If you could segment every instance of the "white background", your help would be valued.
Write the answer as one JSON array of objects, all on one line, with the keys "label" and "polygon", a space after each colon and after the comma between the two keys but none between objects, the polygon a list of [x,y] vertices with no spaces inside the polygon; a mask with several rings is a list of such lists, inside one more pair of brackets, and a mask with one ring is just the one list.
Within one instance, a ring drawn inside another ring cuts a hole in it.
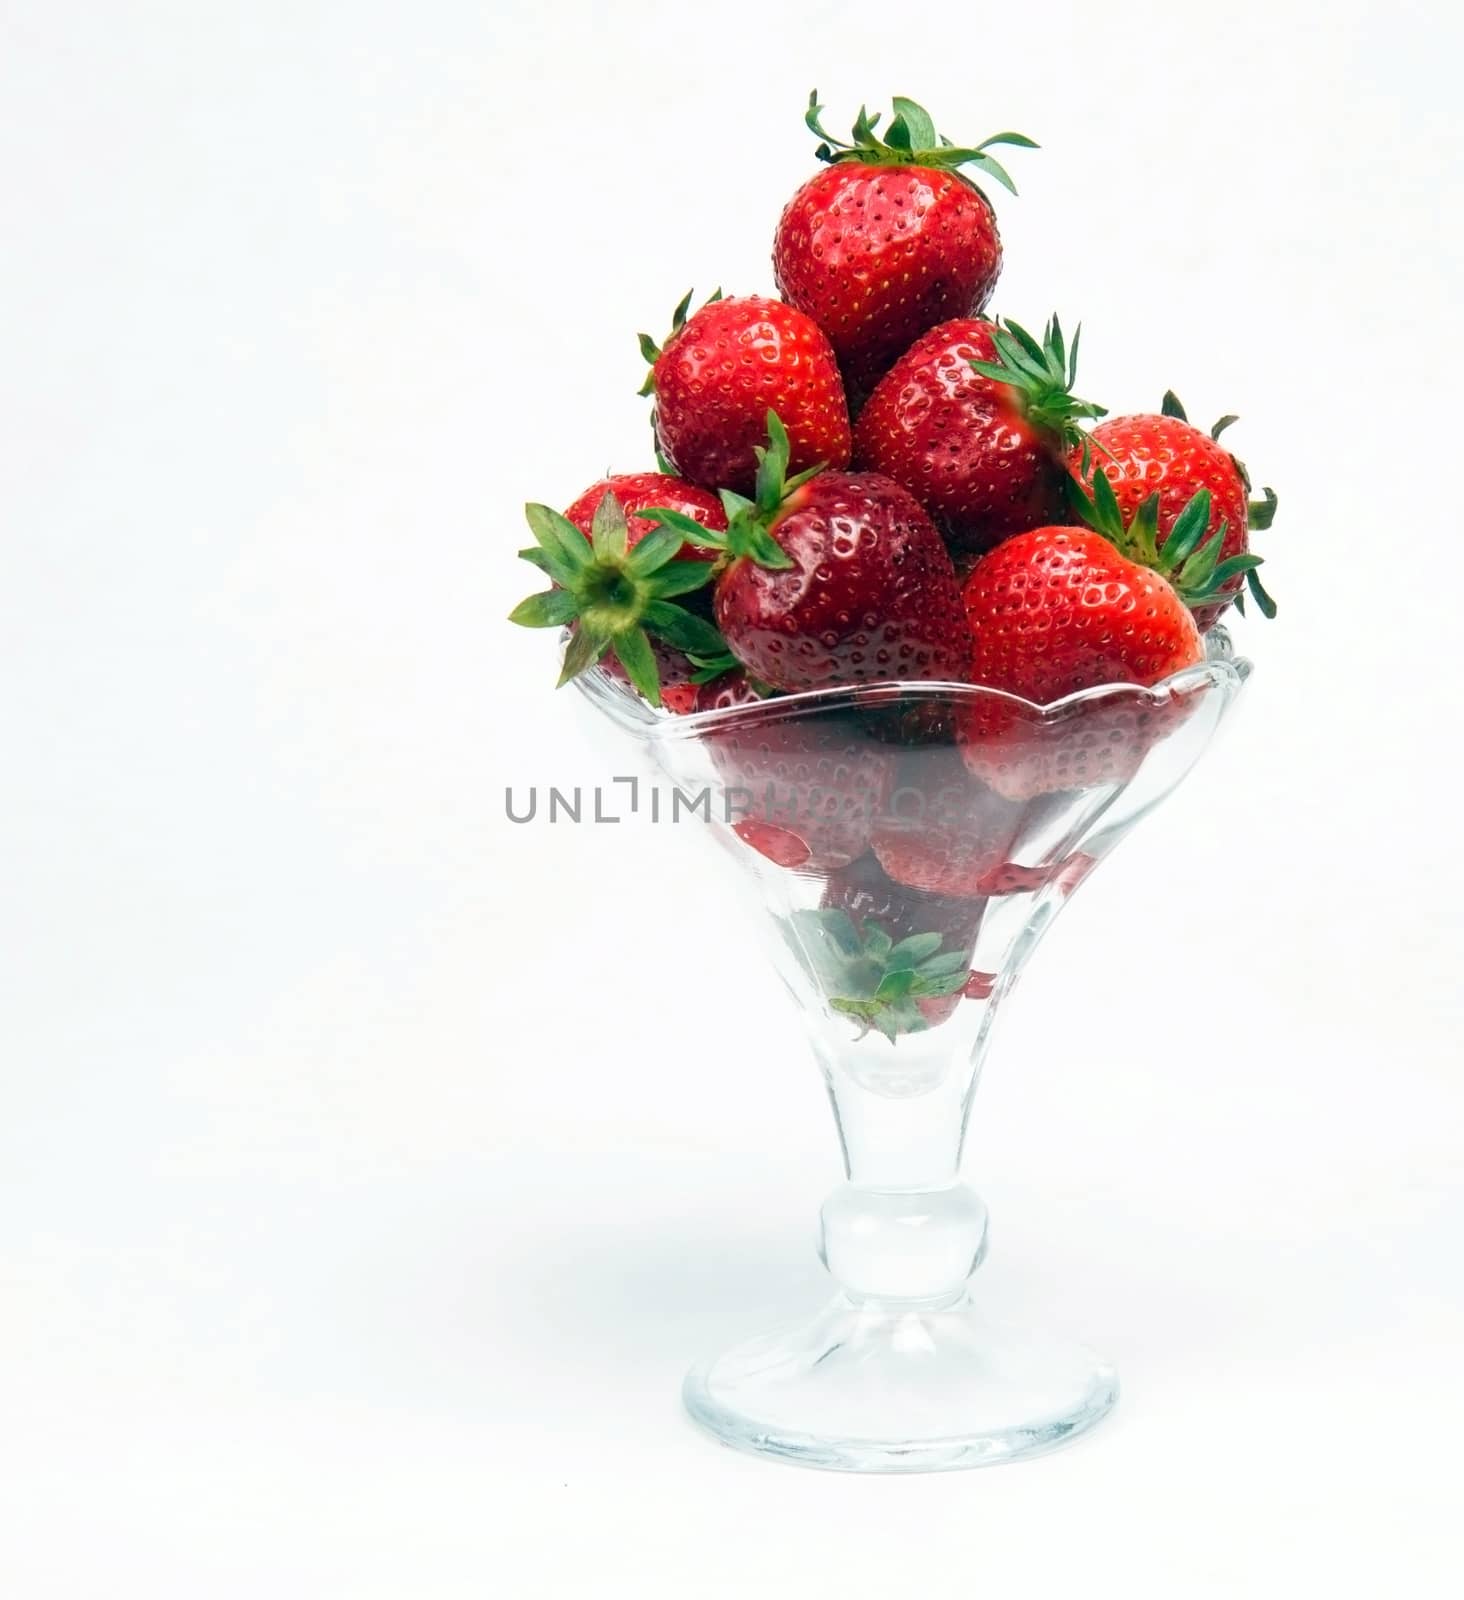
[{"label": "white background", "polygon": [[[1464,1423],[1457,763],[1460,28],[1445,5],[833,5],[9,3],[0,61],[0,1592],[11,1598],[749,1596],[1122,1592],[1135,1596],[1458,1593],[1457,1438]],[[1017,126],[1045,147],[1011,159],[1023,195],[997,200],[1008,253],[1000,310],[1085,321],[1083,388],[1120,410],[1151,408],[1172,383],[1200,419],[1239,410],[1233,443],[1283,496],[1266,570],[1283,618],[1242,635],[1259,664],[1245,711],[1193,780],[1078,897],[1008,1012],[978,1105],[967,1167],[996,1219],[985,1287],[1006,1309],[1080,1330],[1121,1364],[1121,1409],[1075,1449],[1017,1469],[859,1481],[740,1458],[697,1436],[676,1404],[687,1359],[822,1296],[812,1217],[839,1170],[822,1094],[782,1002],[683,829],[509,826],[503,786],[594,781],[615,767],[551,685],[551,642],[501,622],[535,575],[514,560],[526,497],[563,504],[604,469],[647,462],[635,330],[659,331],[685,287],[767,290],[773,220],[813,162],[799,112],[815,83],[843,128],[860,98],[915,95],[958,140]]]}]

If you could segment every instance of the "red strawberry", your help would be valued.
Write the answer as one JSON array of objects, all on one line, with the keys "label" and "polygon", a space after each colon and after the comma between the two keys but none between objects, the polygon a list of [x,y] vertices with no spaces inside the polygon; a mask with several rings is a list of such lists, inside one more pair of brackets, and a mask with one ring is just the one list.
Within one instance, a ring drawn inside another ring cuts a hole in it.
[{"label": "red strawberry", "polygon": [[971,681],[1044,705],[1094,685],[1121,683],[1149,685],[1203,658],[1199,633],[1180,596],[1159,573],[1131,559],[1099,534],[1085,528],[1048,526],[1013,537],[982,558],[968,579],[962,595],[972,632]]},{"label": "red strawberry", "polygon": [[698,713],[717,710],[727,710],[737,706],[758,704],[769,696],[758,689],[742,670],[734,668],[703,682],[697,689],[695,709]]},{"label": "red strawberry", "polygon": [[[588,488],[565,510],[564,517],[592,539],[593,517],[606,493],[613,493],[628,517],[627,549],[632,549],[658,525],[633,513],[647,506],[669,506],[710,529],[726,530],[726,517],[718,498],[706,490],[656,471],[611,475]],[[664,708],[682,715],[694,709],[698,668],[683,652],[652,636],[651,644],[659,677]],[[712,591],[709,584],[684,596],[687,609],[710,620]],[[681,558],[716,559],[718,552],[686,540]],[[612,677],[628,682],[628,676],[613,655],[606,655],[601,664]]]},{"label": "red strawberry", "polygon": [[955,170],[964,165],[1012,189],[1010,178],[988,150],[1000,144],[1034,147],[1031,141],[1013,132],[996,135],[973,148],[954,147],[940,140],[928,114],[914,102],[897,97],[884,141],[874,134],[878,120],[861,109],[850,144],[833,139],[821,128],[816,91],[810,98],[805,122],[820,141],[816,155],[830,165],[800,188],[783,211],[774,240],[774,274],[783,297],[813,317],[829,337],[851,387],[865,393],[896,358],[923,332],[948,318],[972,316],[987,303],[1001,267],[1001,248],[994,215],[985,195]]},{"label": "red strawberry", "polygon": [[[973,636],[971,680],[1042,706],[1098,684],[1151,684],[1203,659],[1203,644],[1186,604],[1160,573],[1129,558],[1101,535],[1082,527],[1043,527],[1007,540],[979,561],[962,591]],[[960,715],[959,735],[966,764],[984,782],[1012,799],[1128,778],[1151,743],[1169,729],[1183,706],[1149,707],[1133,696],[1103,697],[1076,705],[1056,721],[1006,699],[980,696]]]},{"label": "red strawberry", "polygon": [[[1269,528],[1276,508],[1276,494],[1267,488],[1261,501],[1250,501],[1250,481],[1243,464],[1218,442],[1221,432],[1237,419],[1231,415],[1221,419],[1208,435],[1187,423],[1182,407],[1171,391],[1165,395],[1162,414],[1116,417],[1099,424],[1088,439],[1073,442],[1068,453],[1068,467],[1075,481],[1095,489],[1094,474],[1101,474],[1112,488],[1122,526],[1129,526],[1144,500],[1157,493],[1157,543],[1162,550],[1182,512],[1201,489],[1209,492],[1210,514],[1201,536],[1203,542],[1225,527],[1217,558],[1223,561],[1245,556],[1249,547],[1248,530]],[[1195,618],[1202,632],[1212,626],[1248,581],[1254,599],[1264,614],[1273,617],[1276,609],[1252,567],[1235,571],[1220,587],[1217,598],[1195,607]],[[1093,507],[1080,505],[1083,514],[1091,519]],[[1112,531],[1095,521],[1104,533]]]},{"label": "red strawberry", "polygon": [[[849,716],[827,711],[793,720],[781,716],[737,716],[701,732],[723,784],[723,800],[728,816],[740,813],[732,828],[744,842],[781,867],[819,872],[843,866],[865,852],[874,822],[885,803],[894,766],[889,753],[870,742]],[[703,684],[697,694],[697,712],[756,705],[761,699],[743,673],[732,673]]]},{"label": "red strawberry", "polygon": [[891,880],[871,855],[829,875],[818,913],[803,913],[794,925],[804,947],[815,959],[816,972],[833,1008],[853,1017],[863,1028],[875,1027],[889,1038],[937,1025],[953,1015],[970,982],[970,964],[985,904],[914,893]]},{"label": "red strawberry", "polygon": [[714,609],[729,650],[761,682],[784,692],[886,680],[961,679],[969,652],[969,638],[951,560],[933,524],[909,493],[881,475],[809,471],[787,481],[788,439],[777,415],[768,413],[769,447],[760,451],[755,501],[724,493],[730,519],[727,535],[710,535],[671,513],[656,513],[679,532],[725,542],[730,561],[717,580]]},{"label": "red strawberry", "polygon": [[[1055,721],[1030,708],[995,697],[966,708],[957,733],[966,765],[978,780],[1008,799],[1027,802],[1038,796],[1126,783],[1134,777],[1150,749],[1177,729],[1189,712],[1189,703],[1177,697],[1157,705],[1131,693],[1078,703]],[[994,895],[1025,892],[1039,887],[1052,876],[1048,867],[1034,869],[1008,862],[983,881],[984,892]]]},{"label": "red strawberry", "polygon": [[[611,672],[622,673],[652,705],[662,705],[661,673],[667,671],[678,690],[671,709],[690,710],[687,680],[700,663],[731,662],[714,624],[673,601],[707,585],[714,563],[704,560],[679,560],[685,531],[721,542],[727,535],[704,524],[721,519],[706,504],[686,500],[685,487],[672,478],[660,478],[653,495],[690,508],[674,512],[680,525],[676,531],[639,516],[641,529],[631,536],[624,507],[613,490],[605,491],[594,508],[588,540],[582,527],[546,506],[530,503],[525,512],[537,544],[518,553],[550,577],[553,587],[520,602],[509,619],[526,627],[569,627],[572,633],[559,681],[561,685],[602,658]],[[644,474],[628,480],[641,488]]]},{"label": "red strawberry", "polygon": [[1071,396],[1078,340],[1069,354],[1055,316],[1040,344],[1017,325],[963,318],[943,323],[920,338],[880,381],[861,413],[855,432],[855,460],[860,467],[882,472],[913,492],[944,530],[954,550],[984,550],[1009,535],[1065,517],[1068,473],[1062,458],[1067,447],[1083,437],[1074,419],[1103,415],[1102,408]]},{"label": "red strawberry", "polygon": [[894,881],[909,888],[968,900],[1005,891],[999,877],[1013,848],[1023,819],[1023,809],[971,778],[956,748],[933,747],[906,754],[898,768],[888,807],[874,829],[870,842],[883,870]]},{"label": "red strawberry", "polygon": [[842,468],[849,462],[851,443],[848,411],[839,371],[830,344],[812,318],[782,302],[757,296],[729,299],[715,297],[688,319],[689,294],[673,315],[673,332],[662,349],[642,334],[640,347],[653,369],[641,393],[655,393],[654,425],[661,453],[678,472],[706,488],[750,491],[757,475],[754,448],[764,440],[767,410],[777,410],[789,429],[794,472],[822,463]]},{"label": "red strawberry", "polygon": [[[634,514],[647,507],[671,507],[710,530],[726,531],[727,519],[721,503],[712,492],[661,472],[643,472],[610,475],[589,487],[564,511],[564,516],[591,539],[594,515],[606,493],[614,493],[628,519],[627,548],[632,549],[658,525]],[[719,551],[686,539],[681,558],[717,559]]]}]

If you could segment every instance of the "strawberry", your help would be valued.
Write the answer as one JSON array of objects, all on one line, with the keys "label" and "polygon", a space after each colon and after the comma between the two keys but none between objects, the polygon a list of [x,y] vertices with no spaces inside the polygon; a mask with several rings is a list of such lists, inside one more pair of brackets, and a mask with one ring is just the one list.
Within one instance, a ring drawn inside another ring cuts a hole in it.
[{"label": "strawberry", "polygon": [[[1185,601],[1159,571],[1134,559],[1091,529],[1053,526],[1014,536],[981,559],[962,590],[973,637],[971,681],[1042,706],[1093,686],[1124,683],[1150,685],[1203,659],[1204,646]],[[1151,706],[1134,696],[1102,696],[1078,704],[1056,721],[1006,698],[981,696],[961,712],[958,735],[968,769],[1009,799],[1130,778],[1149,746],[1171,728],[1184,706]],[[1188,508],[1176,538],[1192,545],[1203,530],[1209,503],[1202,494]],[[1213,563],[1218,541],[1214,537],[1196,557],[1209,561],[1211,581],[1229,576]]]},{"label": "strawberry", "polygon": [[[933,524],[910,493],[883,476],[814,470],[787,480],[788,438],[776,413],[768,413],[769,447],[760,450],[755,500],[724,492],[730,522],[725,536],[696,531],[702,541],[724,540],[729,563],[716,581],[715,614],[728,648],[755,678],[777,690],[792,691],[885,680],[962,679],[970,643],[951,560]],[[671,512],[647,512],[688,536],[693,526]]]},{"label": "strawberry", "polygon": [[[751,714],[733,719],[701,733],[722,781],[728,812],[742,811],[732,830],[747,844],[781,867],[821,872],[846,865],[866,851],[874,822],[886,802],[894,765],[888,753],[868,740],[850,717],[827,711],[795,720]],[[703,684],[697,693],[697,712],[758,705],[761,697],[743,673],[732,672]]]},{"label": "strawberry", "polygon": [[[1209,491],[1211,510],[1202,540],[1225,528],[1219,551],[1221,561],[1248,554],[1248,529],[1269,529],[1276,509],[1276,494],[1267,487],[1260,501],[1250,500],[1250,481],[1244,465],[1218,442],[1222,432],[1237,419],[1233,415],[1220,419],[1208,435],[1187,423],[1183,408],[1172,391],[1165,395],[1161,414],[1114,417],[1095,427],[1089,437],[1070,444],[1067,466],[1077,484],[1096,491],[1095,475],[1101,475],[1112,489],[1120,526],[1129,526],[1143,501],[1157,493],[1157,543],[1162,550],[1182,512],[1200,490]],[[1275,605],[1261,583],[1253,565],[1236,571],[1220,588],[1217,597],[1194,608],[1200,630],[1207,631],[1248,583],[1257,605],[1267,617],[1275,616]],[[1079,495],[1076,502],[1083,517],[1105,533],[1113,533],[1114,523],[1097,520],[1092,499]]]},{"label": "strawberry", "polygon": [[849,144],[832,138],[822,129],[816,91],[811,97],[804,121],[820,141],[815,155],[830,165],[799,188],[782,213],[774,240],[774,276],[784,298],[812,316],[829,337],[851,389],[864,394],[914,340],[937,323],[978,313],[990,297],[1001,267],[1001,248],[994,213],[985,195],[956,170],[964,166],[1013,190],[1011,180],[989,149],[1002,144],[1034,148],[1033,141],[1014,133],[1001,133],[974,147],[954,147],[939,137],[927,112],[911,100],[895,97],[893,117],[882,141],[874,132],[880,119],[861,109]]},{"label": "strawberry", "polygon": [[898,767],[890,801],[871,835],[871,847],[887,877],[908,888],[967,900],[1004,891],[1000,877],[1018,835],[1023,809],[973,779],[954,748],[933,747],[906,755]]},{"label": "strawberry", "polygon": [[[1137,539],[1124,549],[1088,528],[1048,526],[1013,537],[985,556],[969,576],[962,594],[972,634],[971,681],[1044,705],[1097,684],[1126,683],[1149,685],[1203,659],[1203,644],[1183,596],[1206,595],[1207,589],[1177,591],[1158,568],[1159,560]],[[1203,531],[1210,506],[1203,490],[1184,512],[1174,543],[1192,545]],[[1223,582],[1230,574],[1212,563],[1207,583]],[[1214,556],[1218,535],[1198,553]]]},{"label": "strawberry", "polygon": [[819,909],[794,912],[789,924],[793,939],[830,1007],[851,1019],[863,1034],[874,1028],[893,1041],[903,1034],[923,1031],[951,1017],[971,979],[970,965],[984,906],[912,893],[891,881],[869,855],[829,875]]},{"label": "strawberry", "polygon": [[[712,578],[713,562],[676,558],[682,553],[685,528],[719,541],[725,538],[723,531],[706,529],[703,523],[721,520],[704,501],[688,500],[685,487],[672,478],[659,478],[653,496],[688,508],[677,512],[683,531],[674,531],[642,517],[632,538],[625,509],[612,488],[603,493],[594,508],[588,539],[580,525],[542,504],[527,505],[526,516],[537,543],[519,554],[549,576],[554,586],[523,601],[510,614],[510,621],[529,627],[571,627],[572,634],[559,680],[560,686],[603,658],[609,670],[619,670],[652,705],[662,706],[661,671],[669,670],[679,691],[673,710],[691,710],[686,685],[695,670],[728,662],[724,643],[713,624],[672,601],[701,589]],[[630,480],[639,499],[653,475],[637,475]],[[581,510],[582,497],[570,510]]]},{"label": "strawberry", "polygon": [[724,299],[719,294],[688,318],[689,294],[675,310],[672,334],[662,348],[641,334],[641,350],[653,367],[641,392],[655,394],[654,425],[660,453],[682,475],[705,488],[750,491],[757,475],[754,448],[764,437],[766,412],[771,408],[779,412],[790,432],[793,471],[821,463],[843,468],[849,463],[851,444],[848,410],[838,367],[828,340],[813,320],[790,305],[758,296]]},{"label": "strawberry", "polygon": [[694,710],[698,713],[717,710],[727,710],[737,706],[758,704],[768,696],[768,692],[759,688],[740,668],[735,667],[702,682],[697,689]]},{"label": "strawberry", "polygon": [[1079,337],[1068,352],[1057,317],[1052,318],[1040,343],[1017,324],[962,318],[943,323],[921,336],[880,381],[861,412],[854,435],[857,466],[881,472],[910,489],[942,527],[953,549],[982,551],[1009,535],[1065,517],[1068,476],[1062,456],[1083,438],[1075,419],[1104,415],[1103,408],[1072,396]]},{"label": "strawberry", "polygon": [[[563,513],[590,540],[594,514],[606,494],[612,492],[627,515],[627,549],[632,549],[658,525],[633,513],[648,505],[670,505],[709,529],[725,530],[727,519],[718,499],[708,491],[656,471],[612,475],[587,488]],[[662,640],[652,637],[651,642],[665,709],[684,714],[693,710],[699,665]],[[687,610],[711,620],[711,590],[709,585],[689,592],[684,599]],[[718,553],[688,540],[679,559],[715,560]],[[614,655],[607,655],[601,663],[610,675],[622,681],[630,681]]]},{"label": "strawberry", "polygon": [[[727,518],[718,498],[707,490],[659,472],[644,472],[610,475],[587,488],[563,513],[588,539],[592,537],[594,514],[606,493],[613,493],[627,516],[627,549],[632,549],[658,525],[635,514],[646,506],[671,506],[708,529],[725,532]],[[680,558],[715,560],[720,552],[687,539]]]}]

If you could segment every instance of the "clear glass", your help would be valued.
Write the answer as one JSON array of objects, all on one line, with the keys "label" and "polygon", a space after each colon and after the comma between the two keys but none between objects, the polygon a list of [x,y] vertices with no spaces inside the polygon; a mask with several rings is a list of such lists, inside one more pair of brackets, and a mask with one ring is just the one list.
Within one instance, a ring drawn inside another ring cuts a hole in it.
[{"label": "clear glass", "polygon": [[1124,684],[1086,691],[1044,708],[966,684],[888,684],[808,693],[683,717],[657,713],[598,670],[576,681],[590,703],[638,743],[660,773],[708,818],[706,829],[745,870],[771,957],[791,994],[829,1093],[847,1177],[821,1208],[820,1252],[838,1293],[814,1319],[772,1332],[693,1367],[683,1393],[690,1415],[728,1445],[809,1464],[855,1471],[938,1470],[1016,1459],[1044,1452],[1094,1425],[1112,1406],[1119,1390],[1113,1368],[1084,1349],[1000,1322],[971,1281],[986,1251],[986,1208],[959,1175],[965,1132],[996,1016],[1053,919],[1089,872],[1187,773],[1226,717],[1250,671],[1221,629],[1210,631],[1206,661],[1147,690]]}]

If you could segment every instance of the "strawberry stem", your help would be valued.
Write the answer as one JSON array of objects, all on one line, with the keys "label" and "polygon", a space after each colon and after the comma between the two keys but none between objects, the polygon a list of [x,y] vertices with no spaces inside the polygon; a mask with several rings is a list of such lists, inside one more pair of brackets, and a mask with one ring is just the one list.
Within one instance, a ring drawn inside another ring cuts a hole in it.
[{"label": "strawberry stem", "polygon": [[881,140],[876,131],[883,114],[872,115],[861,105],[848,142],[834,138],[821,125],[822,108],[816,90],[811,91],[804,118],[806,126],[820,140],[815,152],[817,159],[832,164],[853,160],[868,165],[913,165],[946,170],[970,167],[1015,193],[1015,186],[1002,164],[989,153],[992,147],[1004,145],[1032,149],[1039,148],[1028,136],[1009,131],[994,135],[973,146],[958,146],[938,134],[929,113],[915,101],[900,96],[893,97],[893,115]]},{"label": "strawberry stem", "polygon": [[897,942],[885,928],[866,919],[861,930],[845,909],[801,910],[792,916],[792,932],[831,1008],[857,1023],[861,1037],[873,1027],[893,1042],[899,1035],[924,1030],[930,1025],[916,1002],[962,993],[970,978],[968,953],[962,949],[943,950],[944,935],[935,931],[913,934]]},{"label": "strawberry stem", "polygon": [[785,570],[795,565],[773,537],[772,528],[791,495],[825,469],[823,462],[787,478],[790,455],[790,438],[776,411],[767,411],[768,445],[753,447],[758,466],[752,499],[725,488],[719,492],[729,525],[725,532],[711,532],[672,508],[646,507],[636,515],[659,523],[662,527],[696,539],[702,546],[724,551],[728,562],[745,557],[771,570]]},{"label": "strawberry stem", "polygon": [[[528,597],[512,610],[508,620],[525,627],[571,627],[574,632],[566,650],[557,686],[562,686],[612,651],[636,689],[655,707],[661,704],[659,675],[648,633],[683,652],[714,660],[727,654],[725,641],[713,625],[670,601],[705,585],[713,575],[713,562],[677,560],[689,530],[662,524],[629,548],[627,516],[618,497],[608,491],[595,509],[590,540],[558,512],[538,503],[526,506],[526,517],[537,542],[519,555],[553,579],[554,588]],[[683,516],[698,543],[706,543],[701,525]]]},{"label": "strawberry stem", "polygon": [[996,323],[992,338],[997,354],[995,361],[972,359],[970,364],[980,375],[1015,388],[1024,417],[1066,447],[1080,444],[1087,437],[1077,425],[1079,420],[1105,417],[1108,408],[1073,396],[1081,327],[1076,328],[1070,349],[1066,344],[1058,316],[1052,315],[1040,341],[1019,324],[1003,318]]},{"label": "strawberry stem", "polygon": [[1233,598],[1226,586],[1244,573],[1265,616],[1274,617],[1277,608],[1254,573],[1264,559],[1252,552],[1219,559],[1229,524],[1223,519],[1213,534],[1205,538],[1212,507],[1210,491],[1201,487],[1186,504],[1161,546],[1158,533],[1159,493],[1148,495],[1126,525],[1114,491],[1104,471],[1094,472],[1091,495],[1075,480],[1070,480],[1069,493],[1074,509],[1086,524],[1114,544],[1127,558],[1155,571],[1167,580],[1188,608],[1225,604]]}]

